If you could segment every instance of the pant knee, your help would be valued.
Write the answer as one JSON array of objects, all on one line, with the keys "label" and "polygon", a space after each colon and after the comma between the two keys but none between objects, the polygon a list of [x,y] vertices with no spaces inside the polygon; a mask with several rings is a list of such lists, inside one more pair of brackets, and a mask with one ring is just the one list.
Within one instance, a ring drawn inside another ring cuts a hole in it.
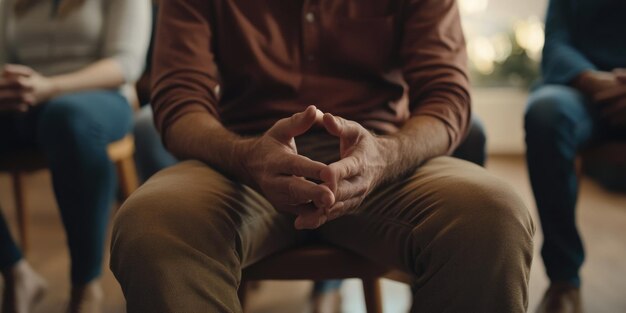
[{"label": "pant knee", "polygon": [[[527,257],[532,257],[532,245],[535,227],[527,207],[516,193],[506,184],[490,176],[482,175],[478,177],[455,178],[454,188],[448,188],[452,194],[446,195],[443,202],[435,214],[444,227],[434,233],[434,240],[438,240],[443,249],[457,251],[459,256],[473,255],[476,260],[492,262],[494,258],[498,258],[503,255],[520,252]],[[422,235],[416,231],[416,236]]]},{"label": "pant knee", "polygon": [[110,91],[91,91],[87,92],[75,93],[56,97],[42,105],[41,111],[38,116],[37,138],[43,149],[56,153],[72,154],[81,153],[93,153],[94,149],[102,153],[109,142],[122,138],[130,129],[132,124],[132,111],[126,100],[118,93]]},{"label": "pant knee", "polygon": [[[192,258],[197,254],[221,264],[228,268],[236,268],[238,260],[236,249],[236,242],[237,234],[232,221],[224,208],[212,208],[210,204],[204,207],[200,207],[189,198],[172,191],[142,187],[125,202],[116,215],[113,226],[111,249],[111,267],[115,274],[126,273],[136,266],[141,267],[144,272],[157,273],[181,260]],[[217,201],[212,201],[208,203],[220,203]]]},{"label": "pant knee", "polygon": [[[233,238],[215,223],[211,224],[194,216],[192,219],[204,224],[202,228],[188,219],[180,219],[190,212],[186,210],[177,210],[172,201],[165,201],[164,197],[177,198],[173,193],[163,192],[163,198],[145,196],[141,197],[132,196],[124,205],[115,220],[112,241],[110,266],[128,300],[127,307],[131,312],[155,312],[180,310],[190,312],[199,308],[207,312],[219,307],[221,312],[236,312],[232,309],[238,307],[236,289],[241,280],[241,270],[239,257],[235,251]],[[185,299],[185,303],[179,303],[180,299]],[[137,192],[141,196],[141,189]],[[162,203],[155,203],[158,199]]]},{"label": "pant knee", "polygon": [[545,144],[552,144],[557,141],[559,142],[568,141],[574,134],[580,119],[585,119],[586,112],[585,112],[583,95],[569,87],[561,86],[548,86],[540,89],[531,95],[527,109],[525,113],[525,124],[526,138],[528,145]]},{"label": "pant knee", "polygon": [[[427,206],[424,210],[424,201],[420,201],[419,220],[412,229],[408,264],[415,273],[414,297],[421,308],[439,311],[450,306],[447,299],[461,297],[481,300],[466,303],[463,309],[457,307],[450,311],[494,312],[520,311],[526,298],[526,291],[533,251],[534,226],[526,206],[509,186],[477,167],[466,167],[442,176],[435,176],[430,182],[433,190],[422,190],[416,198],[427,193]],[[445,293],[447,297],[432,297],[432,290]],[[463,278],[450,285],[450,279]]]},{"label": "pant knee", "polygon": [[40,143],[46,148],[50,148],[67,151],[73,151],[80,147],[84,148],[95,145],[99,145],[104,146],[105,143],[100,126],[101,121],[94,120],[93,116],[85,111],[78,102],[78,99],[66,98],[51,100],[43,109],[39,118],[38,137]]}]

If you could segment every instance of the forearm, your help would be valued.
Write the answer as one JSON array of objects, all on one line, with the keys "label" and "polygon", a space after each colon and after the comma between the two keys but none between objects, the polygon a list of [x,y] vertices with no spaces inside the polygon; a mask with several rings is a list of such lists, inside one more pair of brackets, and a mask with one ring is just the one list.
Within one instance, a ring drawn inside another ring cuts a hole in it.
[{"label": "forearm", "polygon": [[570,85],[574,88],[586,94],[590,94],[591,92],[590,88],[589,83],[590,78],[594,75],[593,71],[589,70],[583,72],[578,75],[571,81]]},{"label": "forearm", "polygon": [[178,159],[192,159],[199,160],[208,164],[212,167],[237,180],[244,183],[250,184],[249,179],[243,175],[241,167],[242,143],[246,140],[223,127],[221,123],[211,115],[207,113],[198,112],[184,115],[167,128],[164,139],[169,151],[173,153]]},{"label": "forearm", "polygon": [[394,134],[380,137],[383,148],[387,155],[385,157],[388,161],[383,176],[380,180],[382,182],[401,176],[416,168],[428,160],[434,157],[445,155],[450,144],[450,140],[444,123],[440,120],[430,116],[421,115],[410,118],[405,124],[400,131]]},{"label": "forearm", "polygon": [[125,81],[122,69],[119,63],[113,59],[107,58],[95,62],[80,70],[64,74],[49,77],[53,87],[53,96],[56,96],[79,91],[93,89],[112,89],[120,87]]},{"label": "forearm", "polygon": [[552,42],[547,42],[543,52],[542,69],[543,78],[547,84],[572,84],[578,75],[587,71],[594,71],[596,68],[582,53],[568,43],[562,40],[552,39]]}]

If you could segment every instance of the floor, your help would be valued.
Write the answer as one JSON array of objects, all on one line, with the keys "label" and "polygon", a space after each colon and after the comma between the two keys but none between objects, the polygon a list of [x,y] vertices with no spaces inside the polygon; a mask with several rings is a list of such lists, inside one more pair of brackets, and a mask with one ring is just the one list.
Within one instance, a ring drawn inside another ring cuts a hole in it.
[{"label": "floor", "polygon": [[[626,312],[626,195],[608,193],[590,180],[583,180],[579,204],[579,222],[588,253],[587,261],[582,273],[584,302],[587,312],[600,313]],[[31,222],[31,250],[27,258],[32,264],[51,284],[50,292],[35,312],[48,313],[63,312],[67,297],[68,283],[68,259],[61,224],[56,210],[47,172],[43,171],[29,176],[26,180]],[[253,313],[308,313],[307,298],[311,286],[310,282],[263,282],[259,290],[250,295],[248,312]],[[523,158],[516,156],[500,156],[489,159],[488,170],[513,185],[536,216]],[[386,313],[406,312],[409,304],[409,291],[406,286],[388,281],[383,281],[383,294]],[[106,294],[105,313],[124,312],[124,299],[119,287],[109,270],[105,269],[103,280]],[[537,252],[531,275],[529,308],[533,311],[547,285],[541,260]],[[349,313],[364,312],[360,281],[348,280],[342,288],[344,301],[343,311]],[[14,223],[13,205],[7,175],[0,175],[0,200],[6,217],[13,227]],[[541,235],[538,231],[536,242],[541,243]],[[538,253],[539,244],[535,246]]]}]

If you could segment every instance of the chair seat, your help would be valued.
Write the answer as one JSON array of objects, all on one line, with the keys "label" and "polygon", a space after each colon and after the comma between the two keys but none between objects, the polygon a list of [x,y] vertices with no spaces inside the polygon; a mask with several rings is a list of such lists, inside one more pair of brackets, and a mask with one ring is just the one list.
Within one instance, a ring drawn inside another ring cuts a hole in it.
[{"label": "chair seat", "polygon": [[618,165],[626,165],[626,142],[621,141],[611,141],[613,142],[608,142],[588,148],[582,154],[585,163],[606,163]]},{"label": "chair seat", "polygon": [[107,150],[110,159],[114,162],[121,160],[133,155],[135,151],[134,137],[131,135],[126,135],[125,137],[108,145]]},{"label": "chair seat", "polygon": [[626,142],[614,142],[603,143],[586,149],[581,154],[582,157],[580,162],[582,166],[579,170],[600,184],[605,188],[611,191],[618,192],[626,192]]},{"label": "chair seat", "polygon": [[248,281],[263,280],[319,280],[358,278],[362,280],[366,309],[367,313],[382,313],[382,301],[379,278],[387,278],[410,284],[414,280],[408,274],[376,264],[346,249],[320,244],[291,248],[267,257],[245,268],[242,273],[242,281],[238,293],[242,307],[245,308]]},{"label": "chair seat", "polygon": [[35,149],[24,149],[0,155],[0,172],[33,172],[47,167],[47,162],[41,153],[41,152]]},{"label": "chair seat", "polygon": [[316,244],[288,249],[270,256],[244,269],[243,276],[247,280],[317,280],[354,278],[367,279],[374,279],[382,277],[387,277],[404,282],[410,282],[411,278],[409,275],[372,262],[353,252],[340,248],[327,245]]}]

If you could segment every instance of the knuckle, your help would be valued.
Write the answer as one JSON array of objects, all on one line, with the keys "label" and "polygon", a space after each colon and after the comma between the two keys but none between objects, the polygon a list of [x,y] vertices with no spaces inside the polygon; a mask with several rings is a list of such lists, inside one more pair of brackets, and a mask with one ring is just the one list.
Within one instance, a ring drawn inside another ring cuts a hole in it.
[{"label": "knuckle", "polygon": [[351,198],[354,192],[354,187],[348,182],[344,180],[340,184],[340,186],[337,191],[337,198],[346,200]]},{"label": "knuckle", "polygon": [[314,185],[316,186],[311,186],[311,195],[316,198],[311,200],[314,200],[320,201],[323,200],[328,194],[327,189],[322,187],[319,185]]},{"label": "knuckle", "polygon": [[369,192],[370,188],[365,184],[360,184],[358,189],[356,190],[355,195],[359,197],[363,197],[364,196]]},{"label": "knuckle", "polygon": [[289,204],[295,204],[301,199],[299,199],[301,195],[300,191],[295,181],[294,180],[290,180],[287,184],[287,196]]},{"label": "knuckle", "polygon": [[356,168],[357,168],[359,163],[356,157],[352,157],[347,163],[345,167],[342,169],[344,169],[344,173],[343,174],[347,177],[356,174]]}]

